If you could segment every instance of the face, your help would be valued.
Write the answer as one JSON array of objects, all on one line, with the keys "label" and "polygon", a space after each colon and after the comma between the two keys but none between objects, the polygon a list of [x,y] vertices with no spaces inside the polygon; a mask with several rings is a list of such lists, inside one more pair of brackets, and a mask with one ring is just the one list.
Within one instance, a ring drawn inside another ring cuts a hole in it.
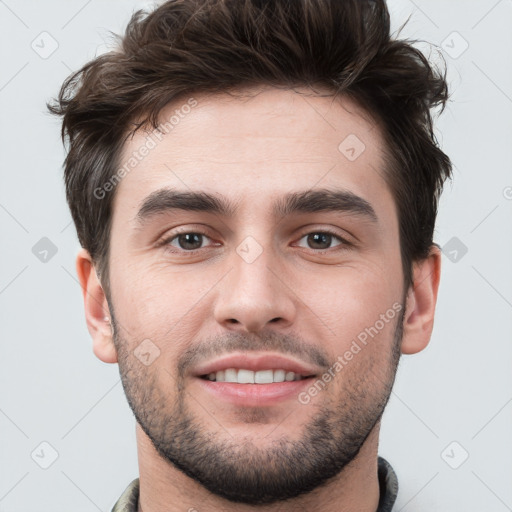
[{"label": "face", "polygon": [[337,475],[355,456],[378,423],[389,396],[398,364],[404,309],[404,294],[396,208],[383,174],[381,131],[353,102],[286,90],[265,88],[244,98],[225,95],[195,96],[193,101],[172,104],[162,112],[163,132],[139,132],[127,142],[120,164],[136,161],[117,186],[113,210],[110,253],[110,306],[119,366],[126,395],[138,422],[162,457],[214,493],[229,500],[253,504],[270,503],[309,492]]}]

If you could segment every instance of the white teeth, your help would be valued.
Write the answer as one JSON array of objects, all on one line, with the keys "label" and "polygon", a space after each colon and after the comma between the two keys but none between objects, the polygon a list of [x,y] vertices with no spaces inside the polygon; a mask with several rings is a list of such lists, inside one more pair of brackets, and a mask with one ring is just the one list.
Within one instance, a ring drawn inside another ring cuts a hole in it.
[{"label": "white teeth", "polygon": [[[237,382],[237,370],[233,369],[226,369],[224,373],[225,373],[224,381],[227,382]],[[218,374],[219,372],[217,373],[217,377],[219,376]]]},{"label": "white teeth", "polygon": [[285,373],[287,373],[283,370],[274,370],[273,377],[274,382],[283,382],[285,379]]},{"label": "white teeth", "polygon": [[254,372],[249,370],[241,369],[239,370],[238,371],[238,377],[237,382],[241,384],[249,383],[253,384],[254,382]]},{"label": "white teeth", "polygon": [[267,384],[288,381],[300,380],[305,378],[293,372],[287,372],[282,369],[253,371],[245,369],[239,369],[229,368],[229,369],[213,372],[207,375],[208,380],[220,382],[227,382],[243,384],[251,383],[252,384]]},{"label": "white teeth", "polygon": [[254,382],[258,384],[264,384],[273,383],[273,370],[263,370],[255,372],[254,377]]}]

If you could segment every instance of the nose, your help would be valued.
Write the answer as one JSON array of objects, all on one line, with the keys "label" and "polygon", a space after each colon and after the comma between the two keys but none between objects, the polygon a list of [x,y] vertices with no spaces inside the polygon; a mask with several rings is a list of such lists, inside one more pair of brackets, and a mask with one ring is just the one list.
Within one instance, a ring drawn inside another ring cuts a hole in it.
[{"label": "nose", "polygon": [[221,284],[214,310],[215,320],[226,329],[242,332],[258,333],[272,325],[276,327],[285,328],[293,324],[296,315],[295,294],[289,284],[282,269],[270,251],[264,250],[260,256],[254,261],[250,262],[235,254],[232,259],[233,263],[231,270]]}]

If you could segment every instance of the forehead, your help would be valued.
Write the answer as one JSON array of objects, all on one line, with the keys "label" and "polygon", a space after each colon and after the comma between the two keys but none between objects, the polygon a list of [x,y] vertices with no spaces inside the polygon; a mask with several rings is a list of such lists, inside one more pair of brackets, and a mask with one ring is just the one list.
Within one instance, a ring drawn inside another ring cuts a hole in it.
[{"label": "forehead", "polygon": [[138,130],[125,144],[119,164],[126,172],[117,187],[114,211],[120,208],[131,217],[148,194],[164,187],[186,191],[206,191],[234,198],[241,203],[245,199],[255,207],[293,190],[336,187],[348,190],[370,201],[387,199],[393,202],[384,178],[382,157],[383,141],[379,127],[363,109],[346,97],[334,99],[330,96],[320,96],[309,89],[293,90],[263,88],[242,90],[235,94],[200,94],[183,97],[166,106],[161,112],[159,129]]}]

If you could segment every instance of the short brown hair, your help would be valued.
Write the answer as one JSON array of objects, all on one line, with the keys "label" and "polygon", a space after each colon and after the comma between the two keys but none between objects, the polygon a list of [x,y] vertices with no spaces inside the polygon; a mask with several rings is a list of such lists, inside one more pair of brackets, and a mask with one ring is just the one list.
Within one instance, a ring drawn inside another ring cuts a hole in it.
[{"label": "short brown hair", "polygon": [[446,79],[410,41],[393,39],[390,34],[390,19],[385,0],[169,0],[150,13],[135,11],[117,49],[95,58],[65,80],[57,99],[47,105],[52,113],[63,116],[62,137],[70,144],[65,163],[66,194],[81,245],[89,251],[108,294],[108,260],[112,207],[115,191],[100,199],[93,192],[105,183],[117,168],[124,143],[129,135],[142,126],[157,126],[159,113],[170,102],[185,94],[227,92],[251,85],[267,85],[279,87],[319,86],[332,92],[332,96],[345,95],[359,104],[382,128],[386,146],[384,175],[396,202],[400,229],[400,244],[405,286],[412,284],[412,262],[427,257],[432,244],[438,201],[445,180],[451,176],[451,162],[438,146],[433,130],[430,109],[440,105],[442,113],[448,97]]}]

